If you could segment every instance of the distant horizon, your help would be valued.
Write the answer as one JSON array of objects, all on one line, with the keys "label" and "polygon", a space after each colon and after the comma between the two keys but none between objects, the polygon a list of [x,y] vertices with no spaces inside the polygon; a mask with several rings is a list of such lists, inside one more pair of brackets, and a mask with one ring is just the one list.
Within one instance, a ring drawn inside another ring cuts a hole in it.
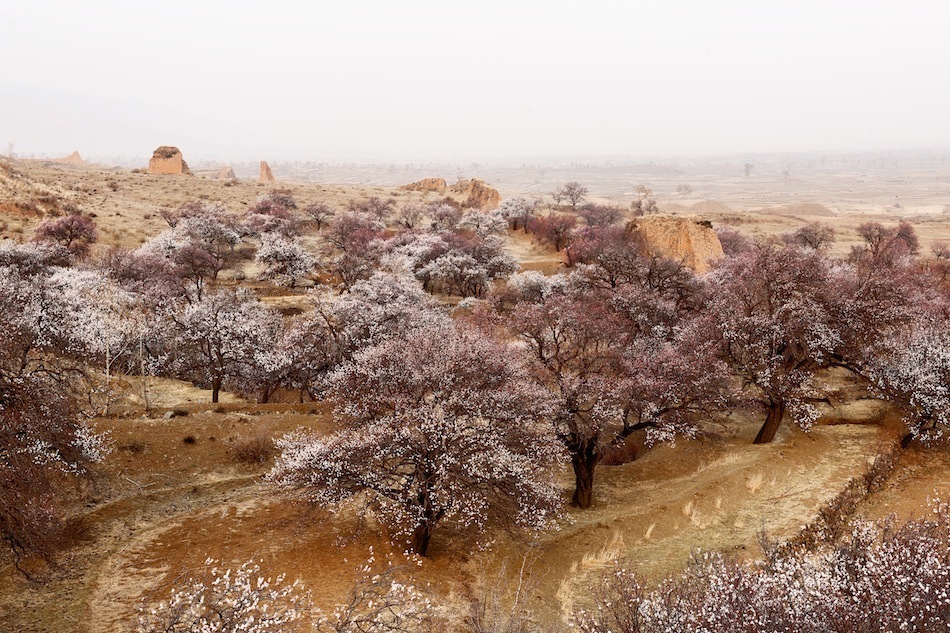
[{"label": "distant horizon", "polygon": [[[921,159],[926,157],[950,160],[950,145],[942,146],[897,147],[861,150],[792,150],[788,151],[664,153],[624,154],[564,154],[493,156],[456,156],[371,158],[367,157],[274,156],[258,158],[228,158],[219,156],[191,155],[185,147],[172,145],[178,148],[189,165],[249,165],[264,161],[269,164],[296,163],[327,164],[337,166],[353,165],[448,166],[480,164],[493,167],[516,167],[521,165],[567,166],[596,164],[622,166],[626,165],[699,164],[730,164],[736,162],[762,160],[767,161],[828,159],[905,157]],[[86,154],[80,147],[64,152],[48,151],[22,151],[14,146],[13,156],[17,159],[51,161],[65,158],[76,152],[87,162],[111,166],[132,167],[147,166],[152,151],[162,145],[157,145],[150,151],[140,156],[121,153]]]}]

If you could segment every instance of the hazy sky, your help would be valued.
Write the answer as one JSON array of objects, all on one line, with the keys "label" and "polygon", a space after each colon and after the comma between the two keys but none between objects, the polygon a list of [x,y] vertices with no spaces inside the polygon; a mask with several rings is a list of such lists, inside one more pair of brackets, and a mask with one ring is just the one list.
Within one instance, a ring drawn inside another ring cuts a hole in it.
[{"label": "hazy sky", "polygon": [[460,2],[338,0],[334,2],[152,1],[6,1],[0,14],[4,59],[0,89],[0,153],[13,141],[18,154],[64,155],[75,149],[88,156],[141,156],[143,164],[158,144],[179,145],[187,159],[251,160],[262,159],[374,160],[481,159],[517,156],[850,150],[950,147],[950,48],[947,43],[950,3],[945,0],[646,1],[524,2],[520,0]]}]

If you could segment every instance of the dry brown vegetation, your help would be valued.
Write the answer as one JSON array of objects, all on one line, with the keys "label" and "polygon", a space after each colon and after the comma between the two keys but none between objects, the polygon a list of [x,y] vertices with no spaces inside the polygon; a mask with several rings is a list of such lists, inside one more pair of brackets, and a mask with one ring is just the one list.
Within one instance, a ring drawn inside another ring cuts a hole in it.
[{"label": "dry brown vegetation", "polygon": [[[0,556],[0,621],[6,631],[122,631],[143,596],[169,584],[178,572],[211,557],[236,566],[253,557],[271,574],[286,573],[313,590],[317,606],[330,607],[347,594],[354,569],[370,551],[387,552],[393,549],[372,520],[278,500],[261,480],[274,453],[273,440],[300,427],[326,433],[335,427],[328,409],[320,403],[258,405],[224,392],[219,404],[209,405],[210,393],[173,380],[150,378],[148,409],[137,378],[129,377],[122,397],[94,427],[108,434],[115,450],[99,467],[92,485],[75,493],[75,515],[85,530],[79,544],[65,553],[44,583],[30,583]],[[415,576],[446,597],[468,600],[478,596],[483,579],[502,572],[514,583],[524,560],[532,583],[531,608],[552,623],[585,598],[588,579],[618,557],[654,580],[682,567],[695,547],[757,555],[757,534],[765,528],[773,538],[791,539],[870,466],[872,458],[892,444],[897,413],[848,391],[809,433],[782,427],[776,442],[761,447],[749,444],[761,421],[741,411],[722,416],[704,437],[647,450],[636,461],[601,469],[593,509],[567,512],[558,530],[527,541],[498,532],[490,548],[473,550],[467,534],[450,532],[437,541]],[[793,230],[820,217],[840,233],[834,252],[847,252],[859,222],[910,219],[925,245],[950,238],[950,217],[942,214],[940,194],[901,195],[901,210],[894,209],[883,175],[834,174],[826,170],[793,176],[785,191],[780,178],[761,183],[762,169],[745,179],[737,167],[734,174],[667,172],[658,186],[660,209],[673,214],[700,214],[715,225],[731,225],[746,233],[772,235]],[[270,188],[251,181],[228,181],[38,163],[0,164],[0,224],[2,239],[27,240],[38,221],[73,207],[96,219],[102,235],[96,250],[115,245],[134,247],[167,227],[159,212],[196,199],[242,211]],[[913,448],[900,456],[889,480],[854,505],[874,517],[897,511],[903,517],[922,513],[926,496],[949,485],[950,450]],[[385,186],[328,185],[309,182],[280,182],[302,206],[322,201],[342,209],[348,202],[371,196],[404,200],[438,200],[441,194],[397,190],[394,185],[420,179],[400,172],[399,181]],[[517,231],[508,235],[508,245],[524,268],[555,273],[564,256]],[[546,191],[531,172],[492,170],[480,175],[507,194]],[[258,286],[268,303],[291,310],[299,304],[299,291]],[[626,204],[630,199],[623,187],[586,182],[602,198]],[[705,199],[673,199],[673,187],[686,181]],[[571,494],[571,474],[567,468],[559,476],[565,498]],[[606,175],[629,182],[629,173]]]}]

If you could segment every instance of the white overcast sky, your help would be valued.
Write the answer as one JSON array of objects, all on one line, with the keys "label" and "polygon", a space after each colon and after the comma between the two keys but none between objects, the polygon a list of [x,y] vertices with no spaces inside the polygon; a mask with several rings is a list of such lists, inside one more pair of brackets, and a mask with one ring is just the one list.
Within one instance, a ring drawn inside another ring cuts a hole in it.
[{"label": "white overcast sky", "polygon": [[7,0],[0,11],[0,39],[5,57],[0,81],[0,153],[12,141],[18,154],[64,155],[75,149],[88,156],[149,156],[158,144],[179,145],[187,159],[249,160],[262,159],[374,160],[485,159],[515,156],[575,156],[950,148],[950,3],[946,0],[645,1],[527,2],[517,0],[456,2],[340,0],[333,2],[156,0],[145,2]]}]

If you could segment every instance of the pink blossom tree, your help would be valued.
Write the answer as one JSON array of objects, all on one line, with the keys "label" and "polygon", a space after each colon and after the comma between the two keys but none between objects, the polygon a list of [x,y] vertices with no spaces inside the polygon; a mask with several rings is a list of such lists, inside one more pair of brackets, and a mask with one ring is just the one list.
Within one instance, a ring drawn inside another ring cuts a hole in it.
[{"label": "pink blossom tree", "polygon": [[788,243],[817,250],[829,248],[836,240],[836,234],[834,228],[821,222],[811,222],[789,233],[781,235],[782,239]]},{"label": "pink blossom tree", "polygon": [[295,433],[279,442],[283,452],[269,478],[283,490],[301,490],[313,501],[332,506],[356,502],[369,506],[397,539],[405,539],[412,551],[425,556],[436,527],[445,523],[482,530],[493,522],[542,528],[550,523],[559,502],[548,467],[557,459],[557,445],[542,420],[548,408],[548,395],[529,380],[512,349],[451,323],[412,330],[404,340],[391,340],[358,353],[332,379],[343,429],[326,437]]},{"label": "pink blossom tree", "polygon": [[695,432],[692,415],[713,409],[720,402],[725,369],[712,355],[713,346],[701,343],[695,328],[637,321],[642,313],[637,309],[634,319],[617,306],[618,295],[590,293],[572,294],[568,285],[568,292],[551,294],[540,302],[517,304],[506,319],[509,328],[525,343],[535,379],[552,392],[555,404],[552,420],[555,432],[570,456],[576,484],[571,503],[583,509],[592,505],[595,470],[609,450],[641,430],[646,433],[648,443],[671,440],[678,435],[691,435]]},{"label": "pink blossom tree", "polygon": [[90,247],[98,240],[98,231],[92,219],[78,214],[72,214],[46,221],[38,225],[34,233],[34,241],[55,243],[67,249],[73,256],[80,257],[85,256],[89,251]]},{"label": "pink blossom tree", "polygon": [[248,209],[244,216],[242,225],[249,234],[257,236],[267,233],[275,233],[287,238],[299,235],[299,223],[293,213],[298,208],[294,199],[290,194],[279,191],[272,191],[259,198],[257,202]]},{"label": "pink blossom tree", "polygon": [[839,319],[841,300],[833,270],[827,258],[817,251],[773,244],[758,244],[752,250],[724,260],[711,277],[710,302],[706,315],[708,332],[717,343],[723,357],[747,385],[757,391],[756,399],[762,403],[768,413],[754,443],[771,443],[787,412],[802,429],[808,430],[819,415],[813,403],[825,396],[816,378],[817,372],[839,359],[844,345],[843,332]]},{"label": "pink blossom tree", "polygon": [[536,218],[529,223],[529,230],[536,235],[543,242],[549,243],[557,251],[563,250],[571,241],[573,231],[577,223],[576,216],[565,214],[554,214],[544,217]]},{"label": "pink blossom tree", "polygon": [[[108,251],[97,263],[98,268],[115,281],[125,290],[140,296],[151,306],[156,306],[182,298],[185,291],[181,284],[183,271],[177,267],[173,261],[156,252],[138,249],[132,251],[116,248]],[[208,272],[209,276],[213,264],[209,264]]]},{"label": "pink blossom tree", "polygon": [[860,224],[856,232],[864,239],[864,244],[852,247],[851,257],[852,261],[870,260],[879,266],[892,266],[899,263],[904,258],[910,255],[916,254],[919,248],[919,240],[911,224],[903,220],[893,227],[886,227],[880,223],[870,222]]},{"label": "pink blossom tree", "polygon": [[304,215],[316,224],[317,230],[320,231],[336,214],[334,208],[327,203],[323,202],[314,202],[304,208]]},{"label": "pink blossom tree", "polygon": [[369,278],[378,266],[382,250],[381,246],[384,236],[384,224],[368,214],[349,211],[336,217],[327,229],[322,232],[329,269],[338,275],[344,287],[349,287],[361,279]]},{"label": "pink blossom tree", "polygon": [[587,187],[576,181],[571,181],[562,186],[559,191],[561,197],[569,202],[573,209],[576,210],[577,206],[587,197],[589,190]]},{"label": "pink blossom tree", "polygon": [[351,200],[347,203],[347,208],[349,212],[368,215],[378,222],[385,225],[394,212],[396,201],[391,198],[384,200],[377,196],[371,196],[366,198]]},{"label": "pink blossom tree", "polygon": [[578,213],[586,222],[587,226],[611,226],[622,220],[625,215],[625,211],[623,207],[618,206],[611,204],[605,204],[589,203],[582,206]]}]

